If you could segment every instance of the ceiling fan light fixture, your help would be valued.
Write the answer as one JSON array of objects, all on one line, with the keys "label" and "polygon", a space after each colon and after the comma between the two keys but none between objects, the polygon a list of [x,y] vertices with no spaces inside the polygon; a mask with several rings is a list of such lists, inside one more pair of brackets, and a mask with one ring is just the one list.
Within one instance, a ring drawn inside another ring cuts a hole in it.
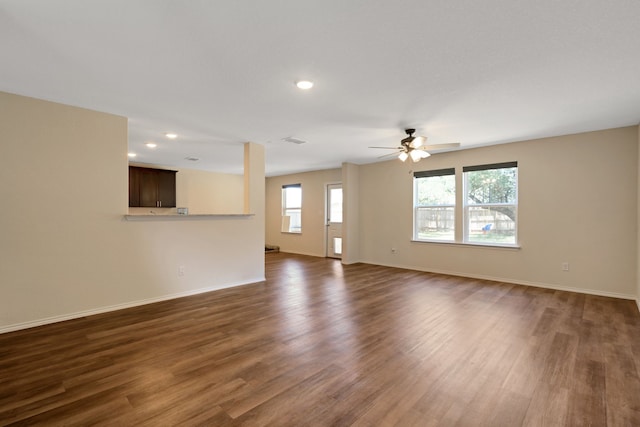
[{"label": "ceiling fan light fixture", "polygon": [[417,162],[423,158],[423,157],[422,153],[426,153],[424,151],[420,150],[412,150],[409,154],[413,162]]},{"label": "ceiling fan light fixture", "polygon": [[460,143],[453,143],[426,145],[427,137],[423,136],[413,136],[416,130],[412,128],[405,129],[406,137],[400,140],[400,146],[392,147],[379,147],[375,146],[370,148],[398,150],[394,153],[381,156],[378,158],[385,158],[392,155],[396,155],[400,161],[404,162],[409,158],[411,158],[412,162],[416,163],[423,159],[430,157],[432,155],[426,150],[435,150],[460,147]]},{"label": "ceiling fan light fixture", "polygon": [[424,145],[425,139],[424,137],[418,136],[413,139],[410,144],[412,148],[418,148]]}]

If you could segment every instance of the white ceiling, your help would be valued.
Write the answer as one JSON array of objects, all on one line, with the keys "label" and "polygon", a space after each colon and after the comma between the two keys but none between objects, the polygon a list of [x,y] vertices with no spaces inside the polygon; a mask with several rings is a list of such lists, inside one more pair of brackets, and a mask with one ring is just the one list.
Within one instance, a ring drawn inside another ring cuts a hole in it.
[{"label": "white ceiling", "polygon": [[[136,161],[233,173],[242,173],[242,143],[250,141],[266,145],[267,175],[340,167],[341,162],[370,163],[386,152],[367,148],[371,145],[397,145],[408,126],[429,137],[429,143],[460,142],[463,148],[637,124],[640,120],[640,2],[636,0],[436,0],[289,0],[254,1],[86,0],[0,0],[0,90],[98,110],[129,117],[129,148],[138,154]],[[294,87],[294,80],[312,79],[316,86],[306,93]],[[298,145],[282,140],[288,136],[308,142]],[[170,130],[180,135],[174,142],[163,137]],[[143,144],[154,140],[159,146],[152,151]],[[196,163],[184,159],[188,156],[200,158]]]}]

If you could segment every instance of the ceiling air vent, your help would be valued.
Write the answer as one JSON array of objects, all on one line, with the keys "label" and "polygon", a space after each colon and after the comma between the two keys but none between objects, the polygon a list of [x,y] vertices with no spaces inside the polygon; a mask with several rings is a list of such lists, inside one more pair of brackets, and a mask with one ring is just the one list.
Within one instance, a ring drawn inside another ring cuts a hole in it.
[{"label": "ceiling air vent", "polygon": [[301,144],[305,144],[307,141],[302,140],[292,137],[288,137],[281,139],[284,141],[300,145]]}]

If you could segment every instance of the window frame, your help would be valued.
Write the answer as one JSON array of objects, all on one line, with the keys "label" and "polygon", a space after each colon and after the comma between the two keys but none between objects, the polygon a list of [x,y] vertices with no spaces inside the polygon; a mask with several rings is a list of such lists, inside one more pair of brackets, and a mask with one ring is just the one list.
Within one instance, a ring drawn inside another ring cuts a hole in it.
[{"label": "window frame", "polygon": [[[462,239],[462,243],[472,245],[510,247],[518,247],[518,230],[519,180],[518,161],[469,166],[462,167],[462,220],[463,218],[462,228],[463,234]],[[497,207],[513,207],[515,212],[514,227],[514,243],[487,242],[469,241],[470,234],[469,217],[470,208],[474,207],[487,208],[489,209]],[[474,172],[488,170],[507,169],[516,168],[515,181],[515,199],[514,203],[469,203],[468,190],[468,172]]]},{"label": "window frame", "polygon": [[[295,184],[290,184],[282,185],[281,200],[282,204],[281,208],[282,224],[281,229],[281,233],[298,234],[302,234],[302,185],[299,183]],[[300,206],[288,206],[287,195],[287,190],[291,188],[296,188],[300,189]],[[297,230],[293,230],[291,226],[291,222],[288,223],[288,228],[289,229],[285,230],[285,217],[291,217],[291,215],[286,215],[291,211],[296,211],[299,213],[300,221],[299,220],[300,225]]]},{"label": "window frame", "polygon": [[[419,242],[456,243],[456,238],[457,196],[456,173],[455,168],[444,168],[446,169],[431,170],[414,172],[413,187],[413,240]],[[419,210],[426,208],[453,208],[453,239],[432,239],[419,238],[418,215]],[[419,179],[423,178],[438,177],[442,177],[445,176],[452,176],[454,180],[454,204],[418,204],[418,191]]]},{"label": "window frame", "polygon": [[[479,165],[463,166],[461,171],[457,168],[451,168],[414,172],[413,186],[412,209],[413,218],[412,225],[412,242],[421,243],[433,243],[440,244],[511,249],[520,249],[519,240],[519,199],[520,195],[519,182],[519,166],[517,161]],[[468,172],[504,168],[516,168],[515,179],[515,201],[511,203],[468,203],[468,181],[465,173]],[[469,241],[469,208],[478,207],[503,207],[506,206],[513,207],[515,213],[514,228],[514,243],[505,243],[490,241]],[[424,239],[418,237],[417,216],[418,209],[425,207],[454,207],[454,240]],[[455,204],[431,205],[417,205],[417,185],[416,178],[443,175],[452,175],[449,171],[453,171],[455,182]]]}]

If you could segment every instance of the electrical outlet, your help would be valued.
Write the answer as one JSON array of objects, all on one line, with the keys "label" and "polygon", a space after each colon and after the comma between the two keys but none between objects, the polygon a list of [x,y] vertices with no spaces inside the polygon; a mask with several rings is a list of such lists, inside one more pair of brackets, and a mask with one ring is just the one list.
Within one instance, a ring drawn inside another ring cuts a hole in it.
[{"label": "electrical outlet", "polygon": [[567,261],[563,262],[562,261],[561,267],[562,271],[569,271],[569,262],[565,262]]},{"label": "electrical outlet", "polygon": [[185,267],[183,266],[179,266],[178,269],[178,275],[179,277],[183,277],[185,274]]}]

